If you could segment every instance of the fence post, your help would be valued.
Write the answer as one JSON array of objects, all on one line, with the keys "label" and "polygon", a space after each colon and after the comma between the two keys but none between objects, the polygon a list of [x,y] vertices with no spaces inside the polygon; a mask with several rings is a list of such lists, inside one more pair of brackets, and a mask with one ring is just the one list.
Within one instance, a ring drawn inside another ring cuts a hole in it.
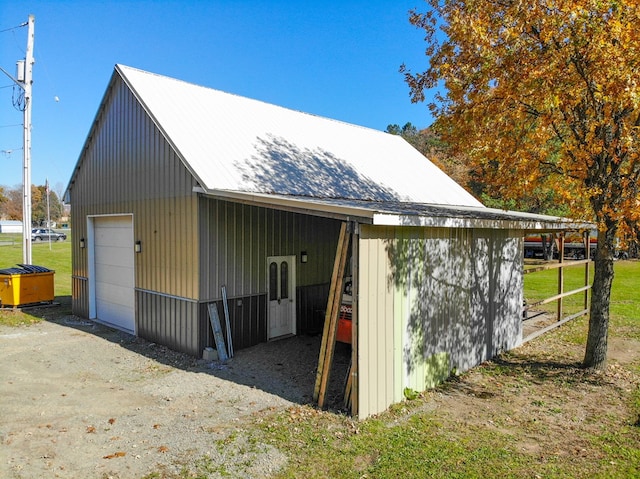
[{"label": "fence post", "polygon": [[[563,264],[564,256],[564,247],[565,233],[564,231],[559,234],[558,239],[558,247],[559,263]],[[561,295],[564,291],[564,269],[561,265],[558,269],[558,294]],[[559,296],[557,306],[557,321],[561,321],[562,317],[563,303],[563,298]]]}]

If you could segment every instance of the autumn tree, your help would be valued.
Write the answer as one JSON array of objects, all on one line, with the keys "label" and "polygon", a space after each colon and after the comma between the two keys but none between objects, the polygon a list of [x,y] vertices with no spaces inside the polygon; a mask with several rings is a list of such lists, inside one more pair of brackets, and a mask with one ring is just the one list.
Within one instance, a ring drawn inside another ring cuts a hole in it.
[{"label": "autumn tree", "polygon": [[453,154],[448,145],[430,128],[419,130],[408,121],[402,128],[397,124],[389,124],[385,132],[401,136],[428,159],[440,168],[459,184],[471,192],[472,188],[469,163],[465,155]]},{"label": "autumn tree", "polygon": [[410,12],[410,22],[425,31],[426,51],[429,63],[425,71],[416,73],[403,66],[401,70],[410,87],[413,102],[425,101],[425,90],[444,87],[429,106],[436,118],[438,133],[456,150],[467,154],[482,172],[494,195],[512,198],[541,186],[552,188],[572,210],[573,214],[596,222],[599,230],[584,367],[599,369],[605,368],[616,232],[622,228],[636,230],[640,215],[639,177],[640,65],[639,7],[636,1],[612,0],[427,0],[427,12]]},{"label": "autumn tree", "polygon": [[63,206],[58,197],[57,192],[49,190],[48,205],[47,204],[47,187],[44,185],[40,186],[32,186],[32,223],[41,226],[45,226],[49,217],[51,221],[58,221],[63,213]]},{"label": "autumn tree", "polygon": [[8,199],[5,195],[5,189],[4,187],[0,185],[0,218],[2,214],[2,205],[8,201]]},{"label": "autumn tree", "polygon": [[22,193],[21,188],[14,188],[6,190],[5,195],[6,201],[0,203],[0,208],[2,212],[2,216],[10,220],[22,220]]}]

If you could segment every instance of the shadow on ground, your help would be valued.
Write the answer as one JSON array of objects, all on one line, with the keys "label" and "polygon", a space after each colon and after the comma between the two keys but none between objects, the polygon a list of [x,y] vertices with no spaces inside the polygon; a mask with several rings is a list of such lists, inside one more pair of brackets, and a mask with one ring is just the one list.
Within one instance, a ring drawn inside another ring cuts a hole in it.
[{"label": "shadow on ground", "polygon": [[[261,390],[297,404],[312,404],[321,339],[321,334],[310,336],[298,336],[261,344],[235,352],[234,357],[226,362],[216,361],[207,361],[174,351],[166,347],[92,321],[80,318],[71,314],[71,297],[56,297],[54,305],[42,307],[23,308],[23,312],[56,324],[91,334],[165,365],[187,371],[210,374],[216,377]],[[335,412],[345,412],[343,402],[345,381],[351,356],[351,346],[337,342],[327,395],[327,408]]]}]

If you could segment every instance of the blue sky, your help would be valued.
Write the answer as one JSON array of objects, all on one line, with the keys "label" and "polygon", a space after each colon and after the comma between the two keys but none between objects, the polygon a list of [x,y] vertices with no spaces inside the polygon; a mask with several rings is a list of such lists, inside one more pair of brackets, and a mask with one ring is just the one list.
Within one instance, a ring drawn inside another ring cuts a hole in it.
[{"label": "blue sky", "polygon": [[[402,125],[409,121],[421,129],[433,121],[425,104],[411,104],[407,86],[397,68],[404,62],[414,71],[426,69],[423,34],[408,23],[408,11],[413,8],[424,10],[424,3],[419,0],[357,1],[280,1],[236,0],[184,1],[0,0],[0,30],[5,30],[27,21],[29,14],[35,14],[35,31],[32,136],[32,184],[42,185],[47,177],[55,192],[65,189],[116,62],[213,88],[303,111],[381,130],[391,123]],[[0,185],[15,187],[22,183],[22,114],[13,108],[11,80],[0,72]],[[0,67],[14,75],[16,61],[25,56],[27,27],[0,32]]]}]

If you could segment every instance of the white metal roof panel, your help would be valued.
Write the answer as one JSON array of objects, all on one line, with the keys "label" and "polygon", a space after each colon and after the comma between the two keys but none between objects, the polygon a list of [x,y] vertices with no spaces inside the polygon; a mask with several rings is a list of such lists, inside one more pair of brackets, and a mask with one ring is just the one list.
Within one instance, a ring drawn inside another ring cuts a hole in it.
[{"label": "white metal roof panel", "polygon": [[[474,206],[459,206],[390,201],[372,201],[348,199],[322,198],[314,198],[286,195],[221,191],[210,193],[214,197],[239,201],[250,204],[281,208],[308,213],[354,219],[360,222],[381,226],[409,226],[455,228],[478,228],[523,230],[532,232],[578,230],[592,229],[595,225],[585,221],[553,216]],[[207,192],[197,189],[203,193]]]},{"label": "white metal roof panel", "polygon": [[379,201],[394,201],[482,207],[481,203],[400,137],[379,131],[292,110],[117,64],[116,68],[205,190],[211,192],[218,190],[302,196],[317,198],[337,198]]}]

